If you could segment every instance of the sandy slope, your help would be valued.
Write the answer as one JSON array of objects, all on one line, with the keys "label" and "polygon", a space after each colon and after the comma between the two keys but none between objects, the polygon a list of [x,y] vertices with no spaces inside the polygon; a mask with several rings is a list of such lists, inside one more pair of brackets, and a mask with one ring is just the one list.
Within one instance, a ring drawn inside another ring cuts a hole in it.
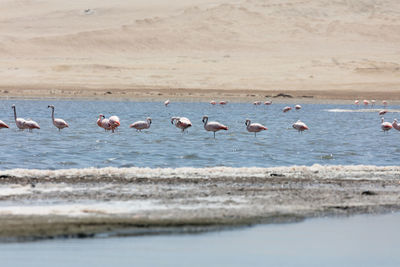
[{"label": "sandy slope", "polygon": [[311,95],[318,97],[341,98],[365,97],[400,99],[400,2],[396,0],[321,0],[317,1],[297,0],[247,0],[231,1],[225,0],[211,1],[205,0],[175,1],[121,1],[88,0],[76,1],[48,0],[2,0],[0,4],[0,83],[1,97],[11,95],[101,97],[109,90],[115,97],[155,97],[159,96],[206,97],[211,89],[217,96],[222,89],[226,96],[245,97],[249,95],[262,96],[279,92],[291,92],[294,96]]}]

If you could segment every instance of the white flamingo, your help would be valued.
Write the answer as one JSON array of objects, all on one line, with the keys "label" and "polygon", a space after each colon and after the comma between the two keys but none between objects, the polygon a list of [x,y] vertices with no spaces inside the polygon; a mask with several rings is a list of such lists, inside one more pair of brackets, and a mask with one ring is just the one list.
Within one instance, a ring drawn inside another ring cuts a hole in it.
[{"label": "white flamingo", "polygon": [[393,124],[392,122],[392,127],[397,130],[400,131],[400,125],[397,120],[398,119],[394,119]]},{"label": "white flamingo", "polygon": [[14,111],[14,117],[16,125],[20,130],[22,130],[26,129],[25,126],[25,119],[21,118],[17,118],[16,112],[16,108],[14,104],[13,103],[12,108]]},{"label": "white flamingo", "polygon": [[138,131],[142,131],[141,130],[150,128],[150,126],[152,122],[151,118],[149,117],[145,119],[147,120],[145,121],[137,121],[132,124],[128,127],[133,128],[134,128]]},{"label": "white flamingo", "polygon": [[297,110],[299,110],[303,107],[300,105],[296,105],[295,108]]},{"label": "white flamingo", "polygon": [[164,104],[166,107],[170,104],[170,100],[166,100],[164,103]]},{"label": "white flamingo", "polygon": [[119,117],[114,115],[115,116],[112,116],[108,119],[109,121],[110,126],[113,133],[114,133],[114,130],[118,127],[120,126],[120,121]]},{"label": "white flamingo", "polygon": [[304,132],[302,131],[307,130],[309,129],[307,125],[299,120],[296,122],[291,126],[295,129],[299,131],[297,132]]},{"label": "white flamingo", "polygon": [[30,119],[26,120],[24,122],[24,128],[29,129],[29,130],[31,133],[33,129],[40,129],[40,127],[38,123]]},{"label": "white flamingo", "polygon": [[393,128],[392,124],[388,122],[385,122],[383,117],[382,116],[381,123],[381,128],[384,132],[388,133],[387,132]]},{"label": "white flamingo", "polygon": [[52,105],[47,105],[49,106],[47,107],[52,109],[52,119],[53,125],[59,129],[59,131],[64,128],[69,127],[69,125],[62,119],[58,118],[54,118],[54,113],[55,107]]},{"label": "white flamingo", "polygon": [[228,130],[228,127],[218,122],[212,121],[214,122],[208,122],[208,116],[203,116],[202,121],[204,124],[204,126],[205,130],[210,131],[212,131],[214,134],[214,139],[215,137],[215,132],[219,131],[220,130]]},{"label": "white flamingo", "polygon": [[184,117],[172,117],[171,120],[171,124],[175,124],[176,127],[181,129],[183,133],[187,128],[188,128],[192,126],[192,124],[190,120],[188,118]]},{"label": "white flamingo", "polygon": [[254,132],[255,137],[256,137],[256,133],[264,130],[269,130],[264,125],[257,123],[251,123],[251,122],[248,118],[245,123],[248,132]]}]

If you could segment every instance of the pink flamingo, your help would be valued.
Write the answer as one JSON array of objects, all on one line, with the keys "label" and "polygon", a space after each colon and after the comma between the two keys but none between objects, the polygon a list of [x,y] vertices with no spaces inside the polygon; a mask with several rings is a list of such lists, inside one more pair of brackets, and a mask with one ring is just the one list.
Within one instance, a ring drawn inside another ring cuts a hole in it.
[{"label": "pink flamingo", "polygon": [[265,101],[264,104],[267,105],[271,105],[272,103],[272,101]]},{"label": "pink flamingo", "polygon": [[354,103],[355,105],[359,105],[359,100],[355,100]]},{"label": "pink flamingo", "polygon": [[227,101],[220,101],[219,104],[222,105],[226,105],[227,103]]},{"label": "pink flamingo", "polygon": [[295,108],[296,110],[300,110],[302,108],[301,105],[296,105]]},{"label": "pink flamingo", "polygon": [[252,122],[248,119],[246,119],[245,125],[248,127],[246,127],[248,132],[254,132],[256,138],[256,133],[264,130],[269,130],[265,126],[258,123],[250,123]]},{"label": "pink flamingo", "polygon": [[170,104],[170,100],[169,99],[165,101],[164,104],[166,107]]},{"label": "pink flamingo", "polygon": [[25,126],[25,119],[21,118],[17,118],[16,112],[16,108],[14,104],[13,103],[12,108],[14,111],[14,117],[16,125],[20,130],[22,130],[26,129]]},{"label": "pink flamingo", "polygon": [[367,100],[363,100],[364,105],[367,106],[369,105],[369,101]]},{"label": "pink flamingo", "polygon": [[386,110],[382,110],[380,111],[379,112],[380,117],[381,116],[387,113],[387,111]]},{"label": "pink flamingo", "polygon": [[175,124],[176,127],[179,128],[184,132],[184,130],[192,126],[192,124],[190,120],[188,118],[184,117],[172,117],[171,120],[171,124]]},{"label": "pink flamingo", "polygon": [[119,117],[114,115],[115,116],[111,116],[108,120],[109,120],[109,123],[111,127],[112,132],[114,133],[114,130],[118,127],[120,126],[120,121]]},{"label": "pink flamingo", "polygon": [[252,105],[261,105],[261,101],[256,101],[252,103],[254,104]]},{"label": "pink flamingo", "polygon": [[212,131],[214,134],[214,140],[215,138],[215,132],[219,131],[220,130],[228,130],[228,127],[218,122],[212,121],[214,122],[208,122],[208,116],[203,116],[202,121],[204,123],[204,127],[206,131]]},{"label": "pink flamingo", "polygon": [[306,124],[302,122],[299,120],[293,124],[292,127],[297,130],[299,131],[297,132],[304,132],[302,131],[307,130],[309,129]]},{"label": "pink flamingo", "polygon": [[109,123],[109,119],[106,119],[104,115],[100,113],[99,118],[97,121],[97,125],[102,128],[104,128],[105,131],[110,130],[111,130],[111,124]]},{"label": "pink flamingo", "polygon": [[291,110],[292,108],[288,106],[286,106],[283,110],[284,114],[285,113]]},{"label": "pink flamingo", "polygon": [[0,121],[0,128],[9,128],[9,126],[1,120]]},{"label": "pink flamingo", "polygon": [[150,128],[150,126],[152,122],[151,118],[149,117],[145,119],[147,120],[145,121],[137,121],[132,124],[128,127],[133,128],[134,128],[138,131],[142,131],[141,130]]},{"label": "pink flamingo", "polygon": [[388,103],[386,100],[383,100],[382,103],[385,107],[389,104]]},{"label": "pink flamingo", "polygon": [[371,100],[371,106],[374,107],[376,102],[375,100]]},{"label": "pink flamingo", "polygon": [[384,122],[384,118],[382,116],[381,123],[382,121],[381,125],[381,129],[385,132],[388,132],[393,127],[391,123],[387,122]]},{"label": "pink flamingo", "polygon": [[58,118],[54,118],[54,109],[55,109],[53,105],[48,105],[48,108],[52,108],[52,117],[53,125],[59,129],[59,131],[64,128],[69,127],[69,125],[63,120]]},{"label": "pink flamingo", "polygon": [[397,130],[400,131],[400,123],[399,125],[397,119],[394,119],[393,124],[392,122],[392,127]]},{"label": "pink flamingo", "polygon": [[31,133],[33,129],[40,129],[40,127],[38,123],[30,119],[24,121],[24,128],[29,130]]},{"label": "pink flamingo", "polygon": [[212,105],[216,105],[216,101],[215,100],[211,100],[213,101],[210,101],[211,106]]}]

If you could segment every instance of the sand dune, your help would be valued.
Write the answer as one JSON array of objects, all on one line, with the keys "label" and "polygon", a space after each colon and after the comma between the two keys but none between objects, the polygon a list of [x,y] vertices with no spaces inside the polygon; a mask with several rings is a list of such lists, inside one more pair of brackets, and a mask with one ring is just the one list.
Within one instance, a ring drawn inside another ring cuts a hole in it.
[{"label": "sand dune", "polygon": [[400,71],[400,2],[395,0],[313,1],[279,0],[199,1],[123,1],[85,0],[72,3],[60,0],[24,1],[4,0],[0,5],[3,15],[0,21],[0,87],[10,95],[30,94],[37,95],[48,95],[51,89],[80,90],[90,88],[90,92],[83,91],[85,96],[98,95],[105,90],[124,90],[128,97],[135,93],[162,91],[165,96],[172,89],[182,89],[181,96],[198,89],[229,90],[231,95],[242,96],[249,90],[255,90],[256,95],[274,91],[291,91],[295,96],[298,89],[298,95],[310,92],[317,97],[326,95],[335,98],[348,98],[367,95],[396,97],[400,91],[399,75]]}]

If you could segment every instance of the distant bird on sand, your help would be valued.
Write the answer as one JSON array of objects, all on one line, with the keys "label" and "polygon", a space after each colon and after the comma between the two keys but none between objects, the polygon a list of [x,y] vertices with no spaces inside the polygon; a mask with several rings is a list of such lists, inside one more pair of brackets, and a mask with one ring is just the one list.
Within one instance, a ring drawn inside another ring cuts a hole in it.
[{"label": "distant bird on sand", "polygon": [[251,123],[250,119],[247,119],[245,123],[246,127],[248,132],[254,132],[255,137],[256,137],[256,133],[264,130],[269,130],[265,126],[258,123]]},{"label": "distant bird on sand", "polygon": [[381,123],[381,129],[385,132],[387,132],[393,128],[392,124],[388,122],[385,122],[383,117],[382,116]]},{"label": "distant bird on sand", "polygon": [[55,118],[54,117],[54,111],[55,107],[52,105],[47,105],[49,106],[47,107],[52,109],[52,119],[53,125],[59,129],[59,131],[64,128],[69,127],[69,126],[63,119]]},{"label": "distant bird on sand", "polygon": [[192,124],[190,120],[188,118],[184,117],[172,117],[171,120],[171,124],[173,124],[178,128],[180,128],[184,133],[184,130],[192,126]]},{"label": "distant bird on sand", "polygon": [[219,131],[220,130],[228,130],[228,127],[218,122],[212,121],[213,122],[208,122],[208,116],[203,116],[202,123],[203,121],[205,130],[210,131],[212,131],[214,134],[214,139],[215,137],[215,132]]},{"label": "distant bird on sand", "polygon": [[304,132],[302,131],[307,130],[309,129],[307,125],[299,120],[296,122],[291,126],[295,129],[299,131],[297,132]]},{"label": "distant bird on sand", "polygon": [[0,121],[0,128],[9,128],[9,126],[1,120]]},{"label": "distant bird on sand", "polygon": [[149,117],[145,119],[147,120],[145,121],[137,121],[132,124],[128,127],[133,128],[134,128],[138,131],[142,131],[141,130],[150,128],[150,126],[152,122],[151,118]]}]

